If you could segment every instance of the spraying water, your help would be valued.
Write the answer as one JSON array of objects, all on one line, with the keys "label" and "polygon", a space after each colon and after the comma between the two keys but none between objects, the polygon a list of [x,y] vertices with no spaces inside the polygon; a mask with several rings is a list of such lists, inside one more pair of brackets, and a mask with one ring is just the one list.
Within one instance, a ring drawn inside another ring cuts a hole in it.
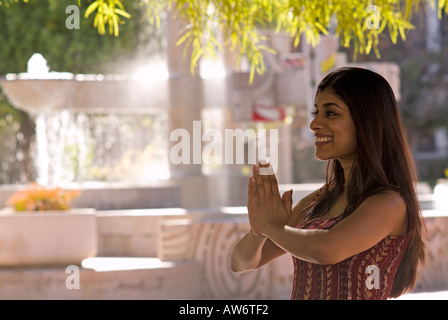
[{"label": "spraying water", "polygon": [[36,118],[36,161],[38,172],[38,183],[46,185],[52,185],[71,182],[94,181],[115,181],[141,183],[151,180],[164,179],[169,178],[168,156],[166,151],[168,147],[163,137],[166,130],[166,114],[149,115],[87,114],[65,111],[54,114],[39,114]]}]

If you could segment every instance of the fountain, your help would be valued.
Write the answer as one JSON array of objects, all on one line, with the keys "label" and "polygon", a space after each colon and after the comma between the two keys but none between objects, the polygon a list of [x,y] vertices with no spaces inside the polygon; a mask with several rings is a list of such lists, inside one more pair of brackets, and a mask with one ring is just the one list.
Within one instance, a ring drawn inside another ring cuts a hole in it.
[{"label": "fountain", "polygon": [[[37,183],[84,189],[82,196],[73,205],[93,207],[97,209],[121,209],[167,207],[205,207],[214,208],[228,205],[239,206],[246,204],[246,185],[248,166],[236,165],[215,166],[196,162],[177,164],[170,160],[170,131],[181,129],[192,135],[195,130],[194,124],[201,120],[204,126],[223,131],[228,128],[244,127],[253,119],[252,106],[257,106],[260,114],[266,110],[283,115],[280,120],[286,118],[284,110],[290,110],[293,115],[296,109],[305,109],[308,95],[287,91],[286,83],[305,81],[308,70],[300,63],[298,67],[281,69],[283,59],[303,60],[300,54],[291,53],[289,38],[281,34],[277,45],[281,58],[269,57],[274,72],[255,77],[253,86],[248,85],[248,72],[235,72],[234,62],[223,59],[224,66],[212,75],[210,65],[205,65],[204,78],[191,75],[188,59],[183,56],[183,50],[174,45],[178,27],[175,21],[167,26],[168,49],[166,61],[148,66],[134,75],[87,75],[50,71],[44,58],[38,54],[30,59],[28,73],[8,74],[0,80],[3,91],[14,106],[35,116],[37,145],[36,164],[38,172]],[[291,183],[292,169],[291,140],[292,128],[289,123],[279,123],[278,152],[284,155],[280,160],[278,176],[280,182]],[[107,186],[120,188],[122,205],[115,205],[106,194],[103,198],[110,203],[109,207],[98,204],[98,188],[103,189]],[[146,188],[145,196],[137,201],[135,195],[127,195],[133,187]],[[95,203],[83,202],[91,192],[95,189]],[[300,112],[300,121],[304,120],[306,113]]]},{"label": "fountain", "polygon": [[[36,123],[36,146],[35,159],[38,177],[36,182],[43,185],[56,185],[68,188],[76,188],[84,190],[82,197],[76,200],[74,205],[99,209],[121,209],[181,206],[181,201],[178,187],[168,183],[169,174],[168,147],[164,137],[168,135],[167,111],[162,109],[167,105],[167,80],[133,79],[124,76],[84,75],[75,75],[70,73],[50,72],[45,59],[39,54],[33,54],[28,63],[28,73],[9,74],[0,80],[4,93],[15,106],[33,115]],[[122,195],[110,202],[108,194],[110,188],[118,192]]]}]

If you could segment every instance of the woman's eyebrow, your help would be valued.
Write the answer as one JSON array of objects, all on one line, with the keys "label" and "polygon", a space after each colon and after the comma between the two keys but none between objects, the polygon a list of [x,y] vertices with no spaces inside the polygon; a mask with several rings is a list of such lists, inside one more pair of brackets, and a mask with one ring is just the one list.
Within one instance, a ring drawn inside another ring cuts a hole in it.
[{"label": "woman's eyebrow", "polygon": [[[321,106],[324,108],[327,108],[331,106],[335,106],[342,110],[344,109],[336,103],[334,102],[327,102],[329,103],[325,103]],[[318,108],[318,105],[316,104],[313,105],[315,106],[313,107]]]}]

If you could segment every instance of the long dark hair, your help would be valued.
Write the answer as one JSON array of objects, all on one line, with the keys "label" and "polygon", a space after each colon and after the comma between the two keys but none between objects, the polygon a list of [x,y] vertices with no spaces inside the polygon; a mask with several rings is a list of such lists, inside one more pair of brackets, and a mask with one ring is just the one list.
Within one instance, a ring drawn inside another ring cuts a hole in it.
[{"label": "long dark hair", "polygon": [[[316,96],[324,90],[330,89],[348,105],[356,129],[358,150],[352,168],[347,186],[347,196],[348,204],[343,214],[350,215],[367,197],[385,190],[395,190],[403,197],[407,207],[407,215],[412,234],[411,239],[394,279],[390,297],[396,297],[411,290],[415,285],[417,277],[417,269],[419,262],[424,263],[425,258],[424,245],[422,238],[422,232],[424,224],[415,188],[417,177],[414,161],[402,126],[396,100],[392,89],[387,81],[377,73],[362,68],[347,67],[336,70],[328,74],[320,83],[317,89]],[[322,216],[331,208],[344,189],[346,183],[342,166],[337,159],[327,161],[326,182],[321,193],[309,207],[306,219]]]}]

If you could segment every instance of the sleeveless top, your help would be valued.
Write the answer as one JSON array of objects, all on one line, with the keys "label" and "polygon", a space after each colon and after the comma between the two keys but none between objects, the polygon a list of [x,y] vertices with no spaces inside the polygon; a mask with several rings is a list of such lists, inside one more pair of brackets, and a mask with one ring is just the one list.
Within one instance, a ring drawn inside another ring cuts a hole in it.
[{"label": "sleeveless top", "polygon": [[[411,237],[411,230],[406,235],[398,236],[388,236],[369,249],[354,255],[338,263],[330,265],[315,264],[301,260],[293,256],[294,270],[294,278],[291,299],[310,300],[383,300],[387,299],[392,288],[394,277]],[[342,214],[327,220],[316,218],[299,223],[297,228],[306,229],[329,229],[345,218]]]}]

